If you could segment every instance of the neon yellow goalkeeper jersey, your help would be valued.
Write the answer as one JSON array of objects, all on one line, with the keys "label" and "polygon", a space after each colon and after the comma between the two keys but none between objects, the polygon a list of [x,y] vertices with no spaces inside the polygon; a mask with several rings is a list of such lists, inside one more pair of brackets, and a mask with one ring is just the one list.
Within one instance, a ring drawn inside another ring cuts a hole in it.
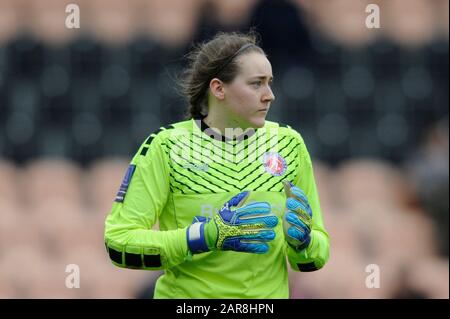
[{"label": "neon yellow goalkeeper jersey", "polygon": [[[164,269],[164,273],[157,281],[154,294],[154,298],[289,298],[288,263],[295,271],[313,271],[321,268],[326,263],[329,253],[329,239],[323,225],[320,205],[309,154],[300,134],[288,126],[283,127],[276,123],[267,121],[264,127],[234,140],[227,140],[210,129],[201,120],[188,120],[164,127],[149,136],[133,158],[123,180],[110,213],[105,221],[105,241],[109,256],[114,265],[127,268],[150,270]],[[230,251],[216,251],[192,255],[188,250],[186,230],[196,216],[212,217],[230,198],[244,190],[250,190],[251,194],[247,201],[269,201],[273,210],[280,218],[275,230],[276,236],[269,244],[269,250],[265,255]],[[284,211],[285,197],[282,181],[287,178],[307,194],[313,213],[313,223],[310,246],[300,252],[294,251],[285,241],[281,219]],[[159,230],[153,230],[152,226],[159,221]]]}]

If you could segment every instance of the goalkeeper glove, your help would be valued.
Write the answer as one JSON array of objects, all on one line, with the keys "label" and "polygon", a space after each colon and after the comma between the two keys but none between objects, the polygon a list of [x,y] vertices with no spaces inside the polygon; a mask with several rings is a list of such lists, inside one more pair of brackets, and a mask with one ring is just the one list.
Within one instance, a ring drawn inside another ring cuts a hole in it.
[{"label": "goalkeeper glove", "polygon": [[309,244],[311,239],[310,235],[312,224],[312,211],[307,199],[307,197],[304,192],[289,181],[283,181],[285,193],[287,198],[286,201],[286,208],[283,217],[283,228],[285,237],[289,245],[298,251],[305,249]]},{"label": "goalkeeper glove", "polygon": [[196,217],[193,224],[187,230],[187,240],[189,249],[193,254],[217,250],[229,250],[241,252],[258,253],[266,253],[269,248],[267,243],[275,238],[275,233],[273,229],[278,224],[278,217],[272,213],[270,204],[265,202],[253,202],[243,206],[250,193],[248,190],[240,193],[224,204],[220,211],[212,218]]}]

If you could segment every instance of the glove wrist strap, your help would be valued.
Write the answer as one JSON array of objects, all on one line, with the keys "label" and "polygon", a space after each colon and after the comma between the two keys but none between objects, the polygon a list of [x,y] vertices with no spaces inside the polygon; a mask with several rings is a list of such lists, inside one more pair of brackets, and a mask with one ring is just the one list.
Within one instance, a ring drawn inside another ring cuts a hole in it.
[{"label": "glove wrist strap", "polygon": [[202,253],[205,252],[209,251],[209,249],[206,242],[205,233],[205,223],[203,222],[197,222],[189,226],[186,233],[188,246],[189,250],[194,254]]}]

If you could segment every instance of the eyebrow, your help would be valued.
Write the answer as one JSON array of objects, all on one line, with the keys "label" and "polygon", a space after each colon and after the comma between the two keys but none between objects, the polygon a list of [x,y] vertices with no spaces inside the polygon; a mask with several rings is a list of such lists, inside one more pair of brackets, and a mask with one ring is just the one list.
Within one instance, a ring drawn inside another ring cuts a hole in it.
[{"label": "eyebrow", "polygon": [[255,78],[259,79],[263,79],[261,80],[268,78],[273,81],[274,77],[273,79],[273,76],[265,76],[259,75],[261,76],[252,76],[251,79],[257,79]]}]

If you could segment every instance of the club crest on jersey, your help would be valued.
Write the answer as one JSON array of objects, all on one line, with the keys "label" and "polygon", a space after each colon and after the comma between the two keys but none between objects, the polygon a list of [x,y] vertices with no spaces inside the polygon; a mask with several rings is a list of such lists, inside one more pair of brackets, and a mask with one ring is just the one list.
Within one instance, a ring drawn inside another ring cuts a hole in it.
[{"label": "club crest on jersey", "polygon": [[263,155],[263,164],[266,171],[267,172],[274,176],[280,176],[284,174],[286,172],[287,166],[286,160],[278,153],[276,152],[268,152]]}]

